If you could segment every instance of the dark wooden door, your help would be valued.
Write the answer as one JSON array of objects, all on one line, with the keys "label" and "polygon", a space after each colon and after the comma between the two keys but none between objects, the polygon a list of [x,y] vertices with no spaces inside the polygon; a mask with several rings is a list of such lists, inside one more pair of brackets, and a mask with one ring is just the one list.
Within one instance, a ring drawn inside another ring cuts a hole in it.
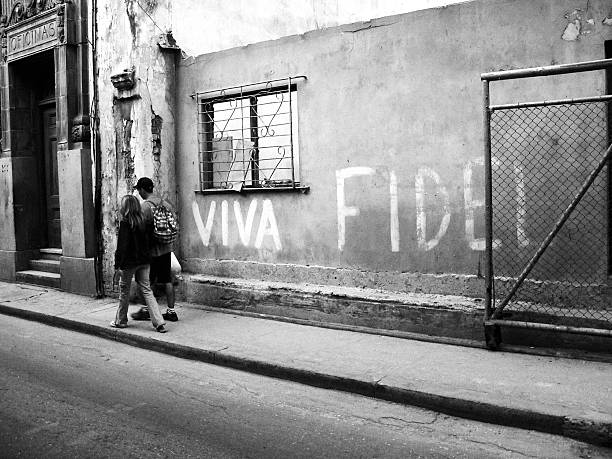
[{"label": "dark wooden door", "polygon": [[61,248],[61,234],[58,173],[57,146],[56,112],[55,107],[43,109],[43,145],[45,176],[46,209],[47,223],[48,243],[49,247]]}]

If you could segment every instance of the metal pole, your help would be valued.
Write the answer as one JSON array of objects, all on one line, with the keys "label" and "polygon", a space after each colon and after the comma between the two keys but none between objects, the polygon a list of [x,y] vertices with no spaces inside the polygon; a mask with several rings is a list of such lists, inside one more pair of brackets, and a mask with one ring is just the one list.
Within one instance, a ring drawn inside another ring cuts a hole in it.
[{"label": "metal pole", "polygon": [[291,163],[292,187],[294,188],[296,187],[295,176],[294,157],[293,142],[293,124],[292,101],[292,95],[291,84],[292,80],[289,76],[288,83],[289,107],[289,127],[290,131],[289,135],[290,143]]},{"label": "metal pole", "polygon": [[490,105],[490,111],[526,108],[533,107],[537,107],[557,105],[579,104],[595,102],[607,102],[612,101],[612,95],[606,95],[602,96],[596,96],[579,98],[567,99],[549,100],[510,104]]},{"label": "metal pole", "polygon": [[99,75],[97,50],[98,40],[98,4],[97,0],[92,0],[92,23],[91,28],[92,36],[91,40],[92,54],[92,76],[93,80],[92,85],[93,96],[92,105],[90,109],[92,115],[90,119],[91,125],[92,147],[94,158],[94,198],[95,220],[94,220],[96,243],[96,251],[94,257],[96,285],[96,294],[99,299],[105,296],[103,259],[104,255],[104,241],[102,232],[104,224],[102,197],[102,163],[99,130],[100,123],[99,118],[99,92],[98,79]]},{"label": "metal pole", "polygon": [[485,325],[498,325],[517,328],[522,328],[544,330],[569,333],[574,334],[586,334],[596,336],[612,337],[612,329],[603,329],[584,327],[576,327],[561,325],[557,325],[534,322],[530,322],[506,320],[491,320],[485,322]]},{"label": "metal pole", "polygon": [[586,179],[578,193],[557,222],[553,230],[542,243],[536,252],[522,272],[511,290],[499,306],[493,311],[492,319],[498,319],[503,309],[514,295],[552,241],[571,214],[591,185],[597,176],[607,163],[611,155],[612,149],[612,144],[610,144],[607,149],[602,159],[597,166]]},{"label": "metal pole", "polygon": [[489,81],[543,76],[601,70],[612,66],[612,59],[605,59],[601,60],[591,61],[577,63],[556,65],[532,68],[493,72],[490,72],[481,74],[481,79]]},{"label": "metal pole", "polygon": [[493,238],[492,197],[492,164],[491,145],[490,128],[491,112],[489,108],[490,100],[490,90],[488,81],[484,79],[483,84],[484,151],[485,185],[485,239],[486,243],[485,260],[485,320],[489,319],[492,311],[493,289],[493,257],[492,242]]}]

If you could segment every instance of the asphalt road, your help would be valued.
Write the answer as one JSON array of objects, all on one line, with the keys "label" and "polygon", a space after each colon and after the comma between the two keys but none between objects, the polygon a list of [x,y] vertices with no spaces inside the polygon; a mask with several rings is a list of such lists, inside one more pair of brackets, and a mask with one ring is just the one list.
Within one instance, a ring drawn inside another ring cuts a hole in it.
[{"label": "asphalt road", "polygon": [[283,458],[314,457],[387,458],[493,458],[534,457],[541,458],[612,457],[612,451],[556,436],[468,421],[428,411],[336,391],[325,390],[168,356],[91,336],[6,316],[0,316],[0,457],[49,458],[151,458],[155,457],[202,458],[270,457]]}]

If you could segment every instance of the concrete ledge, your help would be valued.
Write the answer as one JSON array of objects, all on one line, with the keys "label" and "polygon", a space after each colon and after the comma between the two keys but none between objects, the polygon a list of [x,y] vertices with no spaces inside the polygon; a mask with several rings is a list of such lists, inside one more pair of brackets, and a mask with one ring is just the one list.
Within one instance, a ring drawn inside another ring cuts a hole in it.
[{"label": "concrete ledge", "polygon": [[256,279],[273,282],[282,279],[288,283],[305,283],[337,287],[351,287],[367,289],[380,289],[388,291],[446,295],[459,295],[469,297],[480,297],[484,289],[484,279],[475,275],[457,274],[437,274],[394,272],[371,272],[348,268],[282,263],[268,263],[251,261],[187,258],[179,260],[184,272],[199,273],[222,278],[243,279]]},{"label": "concrete ledge", "polygon": [[190,359],[324,388],[349,392],[380,399],[430,409],[446,414],[488,423],[493,423],[559,435],[599,445],[608,446],[612,445],[612,424],[606,420],[599,421],[591,419],[571,418],[565,416],[539,413],[535,411],[452,397],[380,384],[376,382],[307,370],[287,365],[274,364],[256,359],[243,357],[222,351],[197,348],[130,333],[129,330],[118,330],[33,311],[16,308],[0,302],[0,313],[48,324],[54,326],[87,333],[131,345],[183,358]]},{"label": "concrete ledge", "polygon": [[[380,290],[400,293],[407,295],[432,295],[480,298],[485,290],[485,278],[476,275],[447,273],[439,274],[389,271],[375,272],[339,267],[305,265],[285,263],[269,263],[252,261],[187,258],[180,261],[185,272],[200,273],[205,276],[242,280],[256,279],[265,282],[275,282],[280,279],[288,283],[300,284],[304,283],[334,287]],[[550,302],[552,298],[556,303],[570,309],[577,304],[588,304],[593,310],[607,310],[612,298],[612,289],[606,281],[590,284],[575,285],[571,283],[558,281],[538,281],[527,279],[519,289],[517,300],[525,302]],[[495,281],[496,293],[500,299],[514,286],[515,278],[497,277]]]},{"label": "concrete ledge", "polygon": [[[477,342],[484,343],[484,312],[482,299],[451,295],[387,292],[375,289],[263,281],[247,279],[232,279],[194,274],[184,274],[180,295],[194,306],[211,307],[229,311],[267,315],[282,320],[333,328],[347,326],[381,331],[385,334],[394,333],[407,334],[409,338],[442,342],[472,346]],[[537,347],[545,349],[557,348],[560,352],[573,351],[610,354],[610,340],[604,337],[587,336],[564,333],[502,327],[503,343],[510,346]],[[539,321],[546,323],[559,323],[570,322],[574,326],[595,327],[601,326],[600,322],[588,319],[548,316],[508,310],[503,316],[514,320]]]},{"label": "concrete ledge", "polygon": [[284,283],[239,279],[229,279],[198,275],[183,275],[182,294],[188,302],[232,310],[253,312],[300,319],[432,335],[471,340],[483,340],[483,317],[482,300],[457,296],[425,294],[403,294],[370,289],[347,287]]}]

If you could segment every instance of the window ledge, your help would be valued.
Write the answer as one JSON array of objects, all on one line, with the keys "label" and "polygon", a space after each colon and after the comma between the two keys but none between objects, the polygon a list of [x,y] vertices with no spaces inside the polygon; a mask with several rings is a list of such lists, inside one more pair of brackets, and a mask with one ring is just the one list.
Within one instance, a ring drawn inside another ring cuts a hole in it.
[{"label": "window ledge", "polygon": [[211,189],[196,190],[193,192],[200,194],[245,194],[258,193],[281,192],[296,192],[306,194],[310,191],[310,186],[286,186],[284,187],[279,186],[275,187],[244,187],[240,190],[236,189],[210,188]]}]

